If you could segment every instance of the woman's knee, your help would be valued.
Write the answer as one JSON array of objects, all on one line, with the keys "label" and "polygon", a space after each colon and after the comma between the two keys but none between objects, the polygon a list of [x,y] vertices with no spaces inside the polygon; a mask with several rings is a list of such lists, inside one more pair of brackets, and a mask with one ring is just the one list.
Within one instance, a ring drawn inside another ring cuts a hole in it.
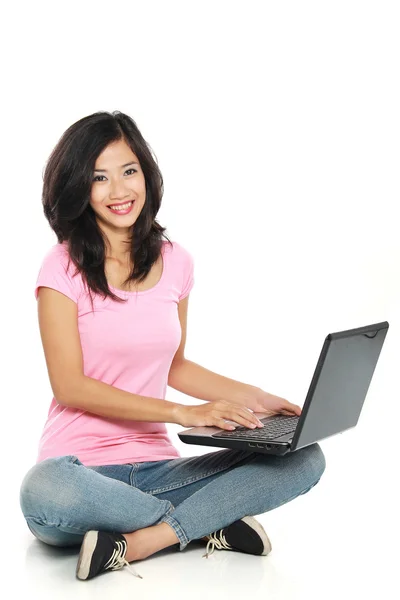
[{"label": "woman's knee", "polygon": [[49,458],[34,465],[26,474],[21,482],[20,491],[20,505],[24,516],[35,516],[39,507],[51,500],[58,498],[66,497],[67,494],[66,483],[68,479],[67,473],[68,469],[77,458],[72,455],[67,455],[54,458]]},{"label": "woman's knee", "polygon": [[310,472],[311,480],[317,483],[322,476],[324,472],[326,467],[326,463],[325,456],[321,448],[318,443],[314,443],[295,452],[299,452],[304,462],[307,466]]}]

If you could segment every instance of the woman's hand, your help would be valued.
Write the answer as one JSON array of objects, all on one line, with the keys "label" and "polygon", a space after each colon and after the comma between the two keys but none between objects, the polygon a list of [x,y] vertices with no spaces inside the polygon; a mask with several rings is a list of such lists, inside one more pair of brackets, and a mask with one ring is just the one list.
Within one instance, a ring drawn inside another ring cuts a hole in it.
[{"label": "woman's hand", "polygon": [[203,403],[202,405],[187,406],[185,405],[178,405],[175,412],[175,422],[185,427],[208,426],[215,426],[225,430],[231,430],[236,428],[230,424],[226,423],[225,419],[235,422],[248,428],[254,428],[253,426],[263,426],[257,418],[247,407],[222,400]]},{"label": "woman's hand", "polygon": [[301,407],[295,404],[291,403],[285,399],[275,395],[268,393],[257,387],[248,385],[238,398],[237,402],[249,408],[256,413],[266,413],[270,415],[279,413],[291,416],[295,415],[300,416],[302,411]]}]

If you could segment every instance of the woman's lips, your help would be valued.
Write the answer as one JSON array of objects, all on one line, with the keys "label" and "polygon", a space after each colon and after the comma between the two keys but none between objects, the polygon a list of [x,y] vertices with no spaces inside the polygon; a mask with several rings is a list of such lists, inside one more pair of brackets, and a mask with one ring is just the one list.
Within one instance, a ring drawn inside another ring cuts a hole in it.
[{"label": "woman's lips", "polygon": [[108,207],[113,214],[121,215],[125,215],[130,213],[134,205],[134,202],[136,201],[131,201],[131,205],[126,209],[122,210],[113,209],[112,207],[108,206]]}]

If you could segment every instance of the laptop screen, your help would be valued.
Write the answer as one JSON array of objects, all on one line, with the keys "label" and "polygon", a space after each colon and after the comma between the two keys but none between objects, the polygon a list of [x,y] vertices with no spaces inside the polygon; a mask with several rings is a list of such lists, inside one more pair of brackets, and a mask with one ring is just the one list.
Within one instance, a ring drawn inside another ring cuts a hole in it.
[{"label": "laptop screen", "polygon": [[385,322],[376,325],[377,329],[372,326],[328,335],[324,343],[307,396],[303,409],[303,413],[293,440],[292,449],[297,449],[355,426],[358,421],[387,332],[389,324]]}]

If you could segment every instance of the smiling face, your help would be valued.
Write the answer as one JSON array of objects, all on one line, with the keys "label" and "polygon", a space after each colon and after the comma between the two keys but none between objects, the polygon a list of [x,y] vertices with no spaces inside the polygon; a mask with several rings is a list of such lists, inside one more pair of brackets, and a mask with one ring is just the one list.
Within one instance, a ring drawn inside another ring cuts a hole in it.
[{"label": "smiling face", "polygon": [[[117,256],[126,252],[121,243],[122,239],[128,239],[133,225],[137,219],[144,205],[146,198],[145,178],[138,159],[129,146],[124,140],[119,140],[106,147],[96,160],[92,181],[90,200],[90,205],[95,213],[98,225],[106,234],[110,242],[113,254]],[[111,210],[110,206],[128,204],[125,210]]]}]

